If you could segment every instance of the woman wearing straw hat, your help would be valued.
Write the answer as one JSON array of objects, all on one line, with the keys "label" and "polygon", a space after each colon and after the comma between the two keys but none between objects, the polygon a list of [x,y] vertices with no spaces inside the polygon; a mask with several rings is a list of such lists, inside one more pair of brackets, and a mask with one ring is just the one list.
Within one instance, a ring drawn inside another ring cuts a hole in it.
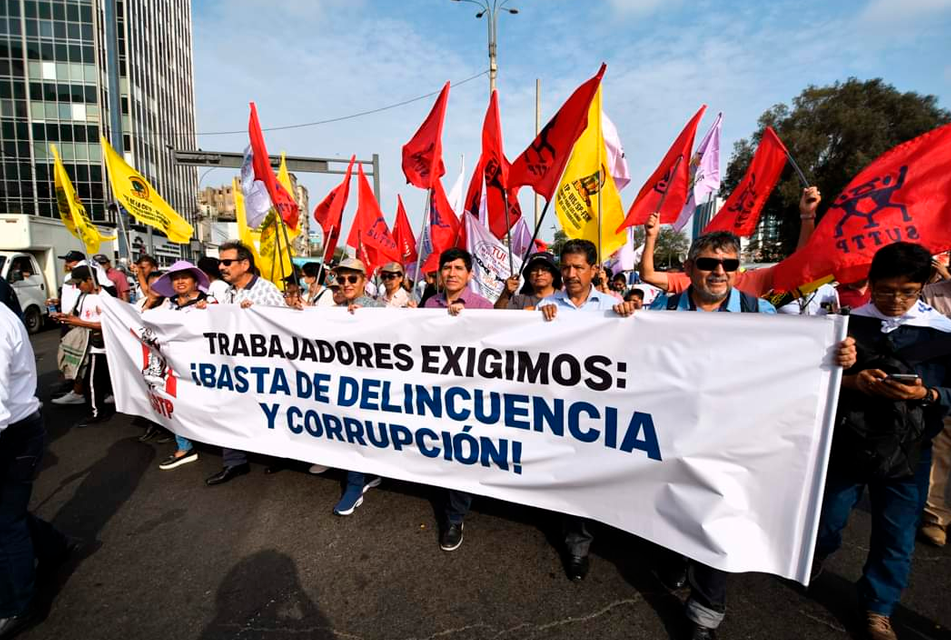
[{"label": "woman wearing straw hat", "polygon": [[[211,303],[217,302],[214,298],[208,295],[209,279],[203,271],[188,261],[180,260],[173,264],[164,275],[157,279],[150,287],[156,293],[166,298],[165,308],[180,311],[187,310],[200,302]],[[191,441],[177,434],[175,438],[177,450],[158,466],[163,470],[169,470],[197,460],[198,454]]]}]

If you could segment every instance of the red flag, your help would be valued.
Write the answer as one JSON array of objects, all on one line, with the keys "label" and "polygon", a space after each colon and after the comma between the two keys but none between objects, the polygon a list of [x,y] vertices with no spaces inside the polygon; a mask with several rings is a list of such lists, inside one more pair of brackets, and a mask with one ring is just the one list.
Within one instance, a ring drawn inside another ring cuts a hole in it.
[{"label": "red flag", "polygon": [[441,137],[450,84],[446,82],[429,114],[411,140],[402,147],[402,168],[408,183],[423,189],[430,189],[434,187],[434,183],[445,174],[445,167],[442,160],[442,152]]},{"label": "red flag", "polygon": [[587,126],[587,116],[590,104],[594,97],[607,66],[603,63],[598,73],[579,87],[575,91],[546,125],[531,144],[511,165],[509,172],[509,189],[528,185],[537,193],[550,200],[557,187],[574,145]]},{"label": "red flag", "polygon": [[325,248],[323,260],[325,264],[331,261],[339,239],[342,219],[342,214],[348,199],[352,169],[355,161],[355,154],[351,159],[342,182],[330,191],[326,197],[317,206],[314,211],[314,218],[322,228]]},{"label": "red flag", "polygon": [[[641,189],[630,208],[624,221],[618,228],[618,232],[627,227],[644,224],[652,212],[660,213],[660,223],[667,224],[675,222],[684,207],[688,196],[689,174],[689,166],[697,127],[707,105],[703,105],[687,124],[673,144],[658,167]],[[663,210],[658,212],[658,206]]]},{"label": "red flag", "polygon": [[443,251],[456,246],[459,234],[460,223],[453,211],[440,180],[436,180],[431,194],[430,205],[429,231],[433,252],[437,257]]},{"label": "red flag", "polygon": [[788,152],[772,127],[767,127],[745,175],[724,204],[722,209],[703,230],[704,234],[713,231],[729,231],[741,237],[747,237],[753,234],[762,209],[778,181],[787,162]]},{"label": "red flag", "polygon": [[463,205],[463,210],[479,218],[484,180],[484,173],[482,163],[480,158],[475,167],[469,184]]},{"label": "red flag", "polygon": [[488,227],[497,238],[504,238],[510,228],[516,224],[520,215],[520,208],[515,218],[515,211],[509,206],[508,221],[506,215],[506,193],[509,187],[509,164],[503,153],[502,134],[497,91],[494,90],[490,97],[490,102],[485,116],[482,133],[482,150],[479,166],[482,170],[481,175],[484,179],[486,191]]},{"label": "red flag", "polygon": [[393,229],[393,238],[401,254],[401,264],[406,265],[417,261],[418,257],[418,253],[416,243],[416,239],[414,235],[403,204],[400,196],[398,194],[398,206],[397,213]]},{"label": "red flag", "polygon": [[895,147],[883,154],[858,174],[832,204],[817,226],[807,245],[774,268],[773,278],[775,290],[785,291],[832,274],[841,282],[854,282],[866,277],[873,256],[880,247],[899,241],[922,243],[933,255],[951,249],[951,123],[933,130]]},{"label": "red flag", "polygon": [[263,182],[270,197],[272,206],[277,210],[286,224],[293,229],[297,229],[299,218],[299,208],[293,196],[278,182],[270,165],[270,161],[264,142],[263,135],[257,115],[255,103],[250,102],[249,137],[253,155],[252,160],[255,180]]},{"label": "red flag", "polygon": [[362,163],[358,168],[358,207],[354,221],[347,239],[348,245],[364,253],[368,276],[377,267],[392,261],[400,262],[400,252],[387,226],[381,210],[362,168]]}]

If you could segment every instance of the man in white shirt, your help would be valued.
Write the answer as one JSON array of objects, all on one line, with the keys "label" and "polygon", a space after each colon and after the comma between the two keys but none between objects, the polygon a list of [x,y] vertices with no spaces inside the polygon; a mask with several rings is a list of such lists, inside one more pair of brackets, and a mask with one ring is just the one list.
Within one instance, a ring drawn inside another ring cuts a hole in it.
[{"label": "man in white shirt", "polygon": [[33,481],[42,457],[46,435],[40,410],[40,403],[35,395],[37,378],[34,354],[24,324],[4,305],[0,305],[0,637],[11,637],[34,623],[41,610],[35,601],[37,582],[41,583],[66,558],[68,551],[66,539],[48,523],[27,512]]},{"label": "man in white shirt", "polygon": [[84,382],[90,406],[90,414],[75,425],[80,428],[108,420],[114,412],[112,405],[107,405],[105,401],[112,393],[101,324],[102,308],[100,298],[100,289],[89,266],[80,266],[73,269],[67,283],[80,289],[80,296],[75,307],[75,313],[58,313],[53,315],[53,320],[74,327],[82,327],[90,330],[89,335],[87,356],[88,362],[85,373]]},{"label": "man in white shirt", "polygon": [[[272,306],[287,306],[282,293],[274,284],[256,275],[253,254],[249,248],[240,242],[227,242],[219,246],[219,266],[222,277],[230,286],[218,302],[222,304],[236,304],[245,309],[253,305]],[[223,448],[223,468],[217,473],[206,479],[206,485],[211,486],[225,483],[235,478],[250,473],[250,466],[245,451]],[[199,309],[204,307],[199,303]]]}]

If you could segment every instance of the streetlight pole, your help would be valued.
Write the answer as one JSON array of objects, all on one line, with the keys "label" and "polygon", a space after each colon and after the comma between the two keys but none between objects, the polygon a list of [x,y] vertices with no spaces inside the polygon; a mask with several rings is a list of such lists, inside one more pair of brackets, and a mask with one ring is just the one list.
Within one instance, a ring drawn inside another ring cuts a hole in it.
[{"label": "streetlight pole", "polygon": [[489,83],[490,95],[496,88],[496,81],[498,73],[497,52],[497,36],[498,12],[503,11],[513,15],[518,14],[518,9],[506,7],[510,0],[502,0],[501,4],[499,0],[452,0],[456,2],[465,2],[479,6],[482,10],[475,17],[480,20],[485,15],[487,19],[487,25],[489,68]]}]

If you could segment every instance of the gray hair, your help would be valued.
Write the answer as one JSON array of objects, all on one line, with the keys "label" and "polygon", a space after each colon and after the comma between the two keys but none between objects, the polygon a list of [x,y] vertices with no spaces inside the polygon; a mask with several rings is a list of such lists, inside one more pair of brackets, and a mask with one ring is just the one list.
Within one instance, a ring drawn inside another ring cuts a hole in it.
[{"label": "gray hair", "polygon": [[721,250],[725,252],[732,252],[739,256],[741,249],[740,238],[731,232],[725,231],[715,231],[695,238],[690,247],[687,259],[691,261],[695,259],[700,253],[707,249],[716,250]]}]

